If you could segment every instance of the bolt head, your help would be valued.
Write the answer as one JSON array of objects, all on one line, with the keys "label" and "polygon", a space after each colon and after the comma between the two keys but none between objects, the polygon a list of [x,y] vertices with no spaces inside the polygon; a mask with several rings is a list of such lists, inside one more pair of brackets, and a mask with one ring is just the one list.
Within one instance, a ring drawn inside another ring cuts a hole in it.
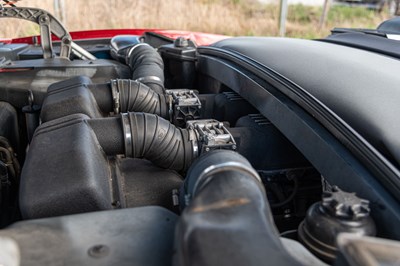
[{"label": "bolt head", "polygon": [[42,16],[41,18],[40,16],[40,20],[43,24],[44,23],[49,21],[49,17],[47,16]]},{"label": "bolt head", "polygon": [[178,37],[174,42],[174,46],[177,47],[187,47],[189,45],[188,40],[183,37]]}]

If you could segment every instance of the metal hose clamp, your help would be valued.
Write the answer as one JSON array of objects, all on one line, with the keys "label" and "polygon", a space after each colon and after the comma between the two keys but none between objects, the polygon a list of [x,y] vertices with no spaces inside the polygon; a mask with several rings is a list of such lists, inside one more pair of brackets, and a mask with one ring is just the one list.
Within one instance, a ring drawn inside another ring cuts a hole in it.
[{"label": "metal hose clamp", "polygon": [[199,157],[200,152],[199,148],[198,135],[196,131],[193,127],[189,127],[188,129],[188,133],[189,139],[192,145],[192,158],[196,158]]},{"label": "metal hose clamp", "polygon": [[[262,181],[260,177],[256,171],[251,167],[247,165],[240,162],[228,161],[229,162],[219,163],[221,164],[212,165],[204,169],[199,176],[196,181],[193,188],[193,193],[192,197],[193,197],[197,190],[201,188],[201,187],[198,188],[200,181],[205,177],[209,176],[225,171],[238,171],[243,173],[248,174],[255,178],[255,179],[261,183],[262,183]],[[203,184],[202,186],[204,186],[208,181],[207,179]]]},{"label": "metal hose clamp", "polygon": [[129,63],[129,59],[131,55],[136,48],[140,46],[146,46],[144,45],[150,46],[149,44],[145,43],[141,43],[137,44],[131,47],[129,50],[128,54],[126,55],[125,62],[128,63]]},{"label": "metal hose clamp", "polygon": [[121,116],[122,125],[123,129],[124,136],[125,152],[125,156],[128,157],[133,157],[133,150],[132,146],[133,142],[132,135],[130,120],[129,115],[128,113],[122,113]]},{"label": "metal hose clamp", "polygon": [[118,84],[118,80],[111,80],[111,88],[112,96],[113,100],[114,114],[119,114],[120,112],[120,94]]},{"label": "metal hose clamp", "polygon": [[148,76],[144,77],[141,77],[135,80],[136,81],[143,83],[149,83],[154,82],[159,83],[163,83],[163,82],[159,77],[155,76]]}]

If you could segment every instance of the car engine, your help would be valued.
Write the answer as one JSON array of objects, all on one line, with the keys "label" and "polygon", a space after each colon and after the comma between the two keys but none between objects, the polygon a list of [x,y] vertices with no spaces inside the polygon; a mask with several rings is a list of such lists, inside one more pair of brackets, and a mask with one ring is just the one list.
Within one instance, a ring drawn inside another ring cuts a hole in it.
[{"label": "car engine", "polygon": [[[212,259],[187,250],[204,247],[207,255],[219,247],[211,244],[220,234],[222,239],[234,231],[236,236],[230,239],[232,248],[244,241],[250,241],[245,257],[235,258],[238,263],[257,262],[265,255],[259,248],[268,246],[270,251],[277,250],[280,264],[296,265],[297,261],[281,248],[280,237],[298,239],[317,257],[329,263],[336,256],[329,230],[315,232],[313,223],[319,219],[341,230],[364,235],[375,235],[375,227],[369,215],[368,202],[354,196],[350,197],[338,188],[328,184],[321,175],[283,134],[250,103],[227,85],[197,70],[197,45],[192,40],[181,37],[173,40],[153,32],[146,32],[142,35],[120,35],[104,38],[72,41],[71,36],[52,15],[43,10],[24,8],[3,8],[0,16],[27,19],[40,24],[42,41],[31,44],[17,43],[0,43],[0,148],[1,208],[0,221],[3,228],[17,222],[23,227],[25,222],[53,219],[91,213],[98,218],[79,218],[87,227],[102,215],[109,211],[119,217],[113,225],[131,220],[133,225],[143,219],[146,224],[149,213],[162,214],[168,210],[168,222],[181,217],[175,233],[178,264],[202,264]],[[105,247],[94,246],[88,254],[101,257]],[[123,216],[121,210],[134,208],[139,213],[131,217]],[[231,214],[246,230],[241,229],[226,220]],[[160,224],[156,222],[150,231],[165,234]],[[348,213],[351,204],[361,206],[359,212]],[[16,235],[18,227],[5,230],[5,235]],[[220,217],[211,211],[225,208],[226,212]],[[319,245],[318,236],[327,241],[329,247]],[[344,225],[342,219],[353,219],[353,225]],[[244,210],[232,211],[226,206],[239,206]],[[214,228],[225,223],[225,230],[219,231]],[[52,41],[51,33],[59,37],[59,41]],[[163,209],[145,209],[155,205]],[[195,213],[206,213],[202,217]],[[338,204],[345,199],[352,199]]]}]

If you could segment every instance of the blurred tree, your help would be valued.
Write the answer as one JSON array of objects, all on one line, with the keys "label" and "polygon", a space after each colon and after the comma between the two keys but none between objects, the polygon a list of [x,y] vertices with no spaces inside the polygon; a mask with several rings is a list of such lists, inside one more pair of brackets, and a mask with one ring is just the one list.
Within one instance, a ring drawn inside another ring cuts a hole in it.
[{"label": "blurred tree", "polygon": [[54,0],[54,7],[55,15],[59,21],[63,24],[66,24],[66,11],[65,4],[64,0]]},{"label": "blurred tree", "polygon": [[394,13],[394,15],[399,16],[400,16],[400,0],[394,0],[395,4]]}]

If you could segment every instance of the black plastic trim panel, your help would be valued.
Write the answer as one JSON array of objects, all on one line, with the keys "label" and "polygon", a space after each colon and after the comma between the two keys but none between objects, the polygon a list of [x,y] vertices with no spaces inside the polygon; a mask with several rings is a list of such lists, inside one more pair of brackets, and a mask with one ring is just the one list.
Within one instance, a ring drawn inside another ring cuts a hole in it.
[{"label": "black plastic trim panel", "polygon": [[[241,55],[221,49],[208,47],[199,49],[199,71],[210,76],[231,88],[252,104],[278,128],[310,161],[327,180],[341,187],[345,190],[356,192],[360,196],[370,199],[374,215],[377,221],[380,235],[400,240],[400,233],[392,230],[400,221],[400,205],[375,178],[377,171],[380,176],[385,176],[385,171],[397,178],[397,170],[393,167],[369,145],[350,128],[346,128],[346,124],[328,110],[321,109],[318,102],[309,95],[300,91],[283,77],[265,67],[258,64]],[[356,151],[360,157],[361,161],[357,160],[351,152]],[[375,164],[367,170],[365,165],[372,162]],[[368,158],[369,153],[373,153],[374,161]],[[381,171],[382,163],[385,168]],[[342,132],[346,130],[350,132]]]}]

